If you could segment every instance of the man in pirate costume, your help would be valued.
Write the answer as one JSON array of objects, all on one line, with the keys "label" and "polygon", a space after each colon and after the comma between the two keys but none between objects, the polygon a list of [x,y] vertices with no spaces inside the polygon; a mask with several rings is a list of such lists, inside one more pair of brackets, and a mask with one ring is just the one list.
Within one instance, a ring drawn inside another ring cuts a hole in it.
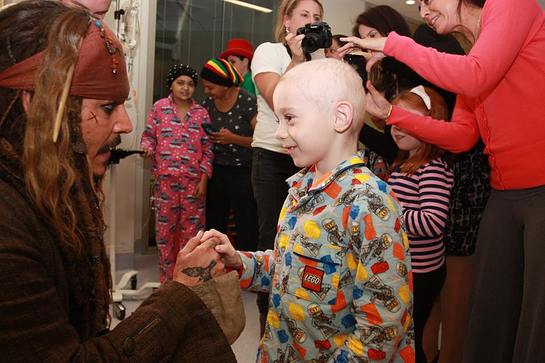
[{"label": "man in pirate costume", "polygon": [[200,235],[193,239],[179,255],[172,281],[162,286],[129,317],[112,330],[108,330],[111,281],[110,270],[103,239],[105,225],[101,211],[102,196],[101,183],[112,149],[120,143],[120,135],[133,130],[124,106],[129,89],[121,46],[111,31],[85,10],[67,7],[57,1],[30,0],[19,3],[0,11],[0,350],[1,362],[235,362],[235,358],[221,329],[211,313],[190,287],[201,286],[203,281],[223,273],[224,267],[213,250],[213,241],[200,244]]}]

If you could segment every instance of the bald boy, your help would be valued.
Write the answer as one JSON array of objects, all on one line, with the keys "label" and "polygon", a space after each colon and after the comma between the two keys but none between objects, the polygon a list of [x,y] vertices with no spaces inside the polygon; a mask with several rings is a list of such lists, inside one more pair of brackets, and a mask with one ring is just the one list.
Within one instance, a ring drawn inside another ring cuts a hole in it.
[{"label": "bald boy", "polygon": [[336,59],[323,59],[300,64],[282,76],[273,95],[275,112],[280,122],[276,135],[301,171],[287,180],[290,189],[280,214],[274,250],[255,252],[239,252],[234,250],[227,237],[215,231],[206,232],[203,238],[218,237],[222,241],[216,248],[226,265],[239,270],[241,288],[270,292],[271,300],[264,336],[259,346],[258,361],[372,362],[414,362],[414,346],[411,312],[412,298],[411,271],[407,237],[402,227],[400,207],[388,185],[369,171],[357,151],[357,137],[363,122],[365,93],[358,75],[350,66]]}]

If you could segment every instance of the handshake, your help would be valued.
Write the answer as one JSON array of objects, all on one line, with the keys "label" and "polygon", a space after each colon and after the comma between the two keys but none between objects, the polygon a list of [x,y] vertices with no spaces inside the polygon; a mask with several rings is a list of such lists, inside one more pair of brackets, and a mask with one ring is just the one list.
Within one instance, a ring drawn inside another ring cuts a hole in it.
[{"label": "handshake", "polygon": [[215,230],[210,230],[205,232],[201,231],[186,244],[178,254],[173,276],[173,280],[185,285],[195,292],[214,316],[230,344],[234,343],[241,333],[245,325],[245,316],[244,307],[241,299],[238,278],[235,273],[227,274],[226,267],[238,269],[242,264],[241,258],[230,242],[226,235]]},{"label": "handshake", "polygon": [[242,266],[242,261],[239,255],[230,242],[226,235],[213,229],[205,232],[200,231],[196,236],[189,240],[185,246],[179,251],[173,274],[173,280],[188,286],[196,286],[202,283],[225,274],[226,268],[237,269]]}]

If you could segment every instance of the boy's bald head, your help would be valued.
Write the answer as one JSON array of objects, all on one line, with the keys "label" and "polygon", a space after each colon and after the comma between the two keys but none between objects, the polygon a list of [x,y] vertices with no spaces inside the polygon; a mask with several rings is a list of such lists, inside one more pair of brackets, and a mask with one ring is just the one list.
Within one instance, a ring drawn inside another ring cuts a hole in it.
[{"label": "boy's bald head", "polygon": [[331,114],[339,101],[345,101],[351,103],[353,110],[353,127],[359,132],[363,124],[365,109],[365,91],[362,84],[362,79],[354,69],[346,63],[336,59],[326,58],[300,64],[284,74],[281,78],[274,92],[274,97],[286,87],[297,90],[300,95],[307,100],[316,104],[316,107],[321,109],[327,115]]}]

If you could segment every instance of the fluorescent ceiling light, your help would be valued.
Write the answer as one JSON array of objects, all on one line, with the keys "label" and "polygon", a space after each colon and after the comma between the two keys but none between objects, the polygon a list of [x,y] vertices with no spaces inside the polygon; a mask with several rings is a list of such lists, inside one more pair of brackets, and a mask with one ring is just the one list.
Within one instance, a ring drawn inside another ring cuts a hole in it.
[{"label": "fluorescent ceiling light", "polygon": [[408,5],[414,5],[416,3],[415,0],[407,0],[404,2]]},{"label": "fluorescent ceiling light", "polygon": [[268,13],[272,12],[272,9],[267,8],[248,3],[244,1],[234,0],[224,0],[225,2],[241,6],[245,7],[258,11],[266,13]]}]

